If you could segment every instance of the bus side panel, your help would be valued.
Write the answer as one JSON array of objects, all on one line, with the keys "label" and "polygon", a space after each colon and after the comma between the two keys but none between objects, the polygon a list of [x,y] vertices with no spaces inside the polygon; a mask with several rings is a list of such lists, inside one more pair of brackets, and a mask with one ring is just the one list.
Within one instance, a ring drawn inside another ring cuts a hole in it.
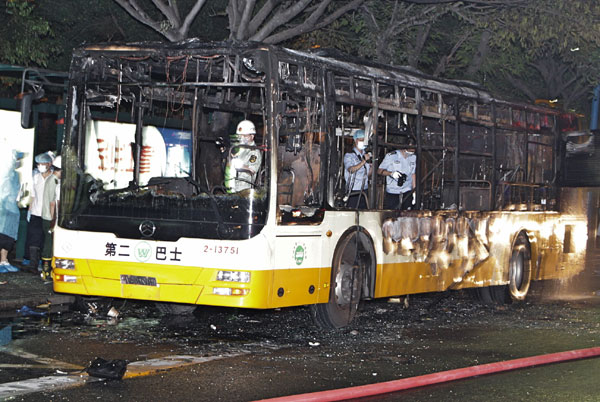
[{"label": "bus side panel", "polygon": [[[516,236],[522,232],[528,237],[533,279],[568,278],[583,270],[584,264],[587,224],[581,214],[567,215],[554,212],[530,212],[506,211],[500,212],[466,214],[461,217],[440,214],[442,221],[451,222],[454,231],[437,237],[430,232],[423,232],[421,228],[427,228],[436,217],[436,213],[412,214],[386,220],[379,240],[376,297],[387,297],[397,295],[486,286],[506,285],[509,280],[509,264]],[[459,219],[467,219],[468,230],[457,230]],[[410,229],[419,226],[419,232]]]},{"label": "bus side panel", "polygon": [[323,248],[327,248],[327,238],[321,235],[321,227],[278,227],[274,242],[274,250],[278,250],[273,255],[273,286],[269,298],[270,307],[277,307],[292,306],[325,302],[328,300],[329,267],[323,263]]}]

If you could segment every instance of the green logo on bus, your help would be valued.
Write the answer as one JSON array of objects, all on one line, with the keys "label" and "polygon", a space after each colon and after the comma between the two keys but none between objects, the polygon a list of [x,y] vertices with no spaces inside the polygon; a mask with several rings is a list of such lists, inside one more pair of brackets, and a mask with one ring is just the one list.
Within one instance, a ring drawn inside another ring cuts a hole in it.
[{"label": "green logo on bus", "polygon": [[150,244],[144,241],[139,243],[135,246],[134,253],[134,255],[137,260],[141,262],[145,262],[149,260],[152,254],[152,252],[151,254],[152,248]]},{"label": "green logo on bus", "polygon": [[305,250],[304,245],[296,245],[294,251],[294,258],[296,262],[297,265],[301,265],[303,261],[305,258]]}]

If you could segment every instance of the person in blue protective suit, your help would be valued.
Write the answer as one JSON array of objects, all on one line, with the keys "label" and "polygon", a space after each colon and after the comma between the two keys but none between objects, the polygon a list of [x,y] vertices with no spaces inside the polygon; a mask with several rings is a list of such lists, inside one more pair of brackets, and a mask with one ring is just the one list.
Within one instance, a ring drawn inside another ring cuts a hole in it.
[{"label": "person in blue protective suit", "polygon": [[55,155],[51,152],[47,152],[39,154],[35,157],[36,167],[33,174],[32,187],[32,197],[29,205],[28,216],[27,236],[25,246],[23,265],[28,265],[34,269],[39,269],[40,255],[44,242],[44,232],[42,226],[42,217],[43,195],[45,185],[47,180],[51,178],[53,171],[51,166]]},{"label": "person in blue protective suit", "polygon": [[19,209],[17,203],[17,198],[19,194],[20,184],[19,176],[15,169],[18,168],[19,159],[19,155],[16,151],[5,149],[0,156],[0,273],[13,272],[20,271],[17,267],[11,265],[8,259],[8,255],[15,243],[17,237],[20,215]]},{"label": "person in blue protective suit", "polygon": [[411,208],[413,199],[412,195],[416,182],[416,156],[414,153],[414,148],[409,148],[405,149],[400,149],[387,154],[378,169],[378,174],[386,176],[386,190],[384,198],[384,209],[398,209],[405,210]]},{"label": "person in blue protective suit", "polygon": [[367,204],[366,191],[368,188],[369,175],[371,171],[371,154],[365,151],[365,134],[364,130],[360,129],[354,132],[353,136],[354,142],[352,151],[344,154],[344,165],[345,169],[344,174],[347,190],[347,206],[352,208],[363,209],[367,209]]}]

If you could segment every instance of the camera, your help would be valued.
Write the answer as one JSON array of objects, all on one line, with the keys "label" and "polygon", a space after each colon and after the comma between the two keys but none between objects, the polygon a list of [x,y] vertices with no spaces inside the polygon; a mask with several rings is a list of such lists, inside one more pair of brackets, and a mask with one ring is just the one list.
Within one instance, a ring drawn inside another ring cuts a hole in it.
[{"label": "camera", "polygon": [[400,172],[400,176],[398,177],[397,182],[398,186],[401,186],[406,182],[407,176],[406,174]]}]

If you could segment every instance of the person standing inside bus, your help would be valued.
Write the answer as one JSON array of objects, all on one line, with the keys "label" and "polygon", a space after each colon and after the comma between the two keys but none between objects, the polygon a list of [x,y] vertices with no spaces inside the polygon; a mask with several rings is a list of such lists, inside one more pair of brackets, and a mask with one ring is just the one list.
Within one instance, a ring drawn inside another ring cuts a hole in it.
[{"label": "person standing inside bus", "polygon": [[53,254],[53,230],[56,223],[60,197],[61,160],[61,156],[57,156],[52,163],[53,172],[50,178],[46,182],[43,193],[42,220],[42,225],[44,233],[44,244],[42,252],[42,260],[43,264],[42,271],[42,279],[49,279],[51,271],[51,262]]},{"label": "person standing inside bus", "polygon": [[42,226],[42,215],[43,195],[45,183],[49,179],[53,172],[51,167],[54,156],[52,152],[49,151],[38,155],[34,159],[37,165],[36,169],[34,169],[32,181],[32,194],[28,212],[28,218],[27,233],[23,265],[29,265],[29,268],[38,269],[38,264],[40,260],[40,253],[44,243],[44,232]]},{"label": "person standing inside bus", "polygon": [[386,176],[386,188],[383,209],[398,209],[405,210],[411,208],[413,199],[412,194],[416,184],[416,156],[414,153],[414,148],[409,148],[405,149],[400,149],[387,154],[378,169],[378,174]]},{"label": "person standing inside bus", "polygon": [[254,139],[256,132],[255,124],[249,120],[243,120],[237,125],[236,134],[232,136],[232,145],[227,159],[227,163],[225,169],[225,187],[228,193],[235,193],[247,189],[253,188],[255,182],[262,163],[262,155],[260,150],[256,146]]},{"label": "person standing inside bus", "polygon": [[366,190],[368,189],[368,180],[371,169],[371,163],[368,162],[371,158],[371,154],[365,151],[365,134],[364,130],[360,129],[354,132],[353,137],[354,142],[352,151],[344,154],[344,165],[345,169],[344,176],[346,183],[348,197],[347,202],[347,206],[352,208],[363,209],[367,208]]}]

